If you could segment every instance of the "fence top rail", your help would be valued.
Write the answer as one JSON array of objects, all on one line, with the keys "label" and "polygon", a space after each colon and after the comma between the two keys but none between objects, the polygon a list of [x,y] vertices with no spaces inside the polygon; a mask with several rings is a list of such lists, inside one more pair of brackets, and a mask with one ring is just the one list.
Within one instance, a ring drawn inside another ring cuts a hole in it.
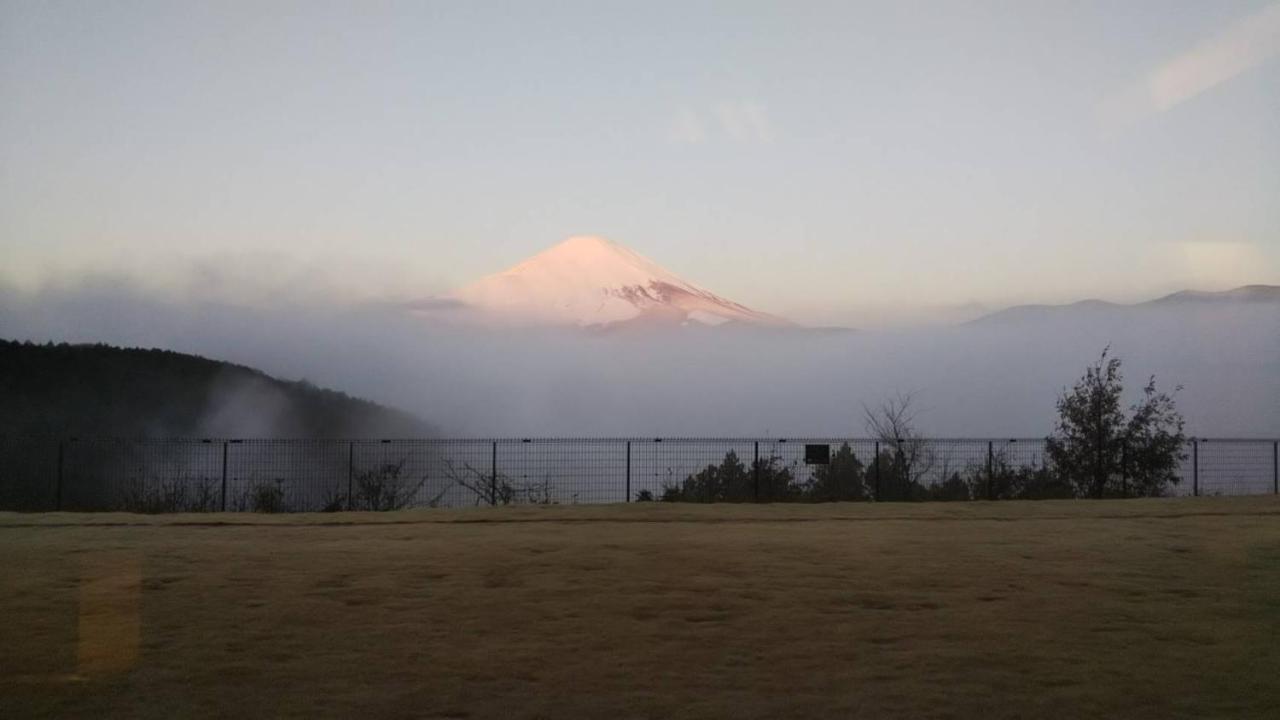
[{"label": "fence top rail", "polygon": [[[789,436],[785,437],[739,436],[704,437],[700,436],[620,436],[586,437],[560,436],[526,437],[511,436],[497,437],[421,437],[365,438],[340,437],[324,438],[257,437],[237,438],[224,437],[210,438],[182,437],[151,438],[115,436],[0,435],[0,442],[20,441],[43,442],[122,442],[146,444],[180,443],[199,444],[343,443],[360,444],[423,443],[523,444],[558,443],[598,444],[609,443],[763,443],[786,444],[894,443],[893,439],[851,436]],[[1040,437],[932,437],[903,438],[897,442],[964,443],[1041,443],[1047,439]],[[1188,437],[1186,442],[1215,443],[1280,443],[1280,437],[1257,437]]]}]

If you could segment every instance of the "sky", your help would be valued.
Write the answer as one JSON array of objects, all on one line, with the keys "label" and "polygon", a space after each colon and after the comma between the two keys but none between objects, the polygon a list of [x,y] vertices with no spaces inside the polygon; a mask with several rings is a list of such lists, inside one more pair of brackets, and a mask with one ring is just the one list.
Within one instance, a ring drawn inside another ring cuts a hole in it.
[{"label": "sky", "polygon": [[876,313],[1101,298],[1133,302],[1182,288],[1221,289],[1280,281],[1280,3],[1259,1],[634,3],[0,2],[0,283],[27,289],[109,275],[166,292],[199,293],[262,285],[354,298],[431,296],[504,268],[571,235],[596,234],[621,242],[690,280],[745,304],[807,322],[840,322]]}]

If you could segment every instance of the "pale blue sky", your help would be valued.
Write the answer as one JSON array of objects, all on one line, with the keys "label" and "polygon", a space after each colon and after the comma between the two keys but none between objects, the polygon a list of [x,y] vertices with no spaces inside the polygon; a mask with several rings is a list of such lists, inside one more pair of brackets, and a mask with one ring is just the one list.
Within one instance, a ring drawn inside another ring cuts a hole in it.
[{"label": "pale blue sky", "polygon": [[64,273],[145,272],[151,284],[186,283],[193,260],[364,293],[433,294],[509,265],[571,234],[599,234],[624,243],[692,280],[743,302],[810,321],[840,321],[862,307],[1141,298],[1185,286],[1218,289],[1251,282],[1280,283],[1280,3],[1248,0],[1203,2],[550,3],[0,2],[0,278],[28,286]]}]

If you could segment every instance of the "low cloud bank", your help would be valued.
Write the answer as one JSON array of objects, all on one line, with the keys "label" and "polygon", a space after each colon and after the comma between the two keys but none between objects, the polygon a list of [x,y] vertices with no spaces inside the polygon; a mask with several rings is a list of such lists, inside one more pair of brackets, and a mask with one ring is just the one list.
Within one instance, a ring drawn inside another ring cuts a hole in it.
[{"label": "low cloud bank", "polygon": [[919,419],[924,431],[937,436],[1037,437],[1052,429],[1055,398],[1107,344],[1124,360],[1129,389],[1135,394],[1150,373],[1165,387],[1185,386],[1177,397],[1191,433],[1218,436],[1280,436],[1280,324],[1276,304],[1234,304],[1120,309],[1030,320],[890,332],[822,333],[725,329],[597,335],[568,330],[481,330],[427,322],[395,304],[329,305],[314,301],[283,301],[265,306],[163,299],[130,289],[126,283],[101,282],[27,292],[0,289],[0,338],[40,341],[94,342],[171,349],[249,365],[282,378],[301,379],[416,413],[449,436],[590,436],[863,435],[862,408],[898,391],[914,391],[922,408]]}]

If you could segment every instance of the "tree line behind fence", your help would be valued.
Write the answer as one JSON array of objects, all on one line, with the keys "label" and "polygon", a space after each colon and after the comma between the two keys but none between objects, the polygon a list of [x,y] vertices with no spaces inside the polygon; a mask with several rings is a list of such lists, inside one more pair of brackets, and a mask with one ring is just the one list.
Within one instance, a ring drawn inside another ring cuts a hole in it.
[{"label": "tree line behind fence", "polygon": [[1280,443],[1274,440],[1189,439],[1172,450],[1176,463],[1152,462],[1124,443],[1090,452],[1057,453],[1051,440],[950,440],[913,437],[900,439],[689,439],[311,440],[153,440],[0,438],[0,509],[27,511],[58,510],[160,512],[254,511],[387,511],[413,508],[652,501],[709,503],[736,502],[940,501],[1260,494],[1280,492]]}]

